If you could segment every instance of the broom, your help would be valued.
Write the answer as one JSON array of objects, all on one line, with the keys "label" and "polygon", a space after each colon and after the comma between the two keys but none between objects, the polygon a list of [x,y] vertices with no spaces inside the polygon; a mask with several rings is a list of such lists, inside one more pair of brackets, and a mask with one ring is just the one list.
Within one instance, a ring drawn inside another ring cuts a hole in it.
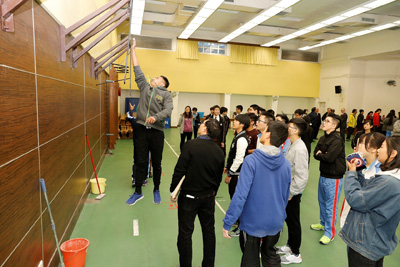
[{"label": "broom", "polygon": [[86,133],[86,138],[90,154],[93,167],[94,171],[97,184],[99,192],[99,195],[94,199],[99,200],[101,200],[104,196],[105,198],[106,194],[102,194],[101,191],[100,186],[98,180],[97,174],[94,162],[91,150],[89,140],[87,135]]}]

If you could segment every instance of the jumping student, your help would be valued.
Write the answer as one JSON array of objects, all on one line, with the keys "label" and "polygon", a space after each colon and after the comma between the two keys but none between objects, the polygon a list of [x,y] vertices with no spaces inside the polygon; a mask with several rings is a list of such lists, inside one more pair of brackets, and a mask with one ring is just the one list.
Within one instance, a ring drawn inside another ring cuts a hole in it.
[{"label": "jumping student", "polygon": [[[380,171],[380,164],[378,160],[378,150],[386,139],[384,135],[380,133],[371,133],[367,134],[363,134],[359,139],[359,143],[356,149],[358,152],[362,153],[365,159],[366,163],[366,168],[358,172],[363,174],[365,179],[369,179],[373,176]],[[340,217],[340,225],[342,229],[347,217],[350,210],[350,205],[344,200]]]},{"label": "jumping student", "polygon": [[263,145],[260,149],[256,149],[254,153],[245,158],[236,190],[225,217],[222,231],[225,238],[231,238],[228,231],[240,216],[240,243],[242,248],[243,254],[241,262],[241,267],[254,266],[260,266],[260,251],[262,266],[281,266],[281,260],[274,247],[278,241],[286,216],[285,210],[289,197],[291,178],[291,169],[290,164],[280,151],[279,147],[286,139],[288,135],[288,130],[286,125],[280,122],[271,121],[268,126],[262,134],[261,139]]},{"label": "jumping student", "polygon": [[346,174],[345,181],[344,190],[346,198],[351,207],[351,211],[347,217],[345,225],[339,235],[349,247],[348,256],[348,264],[350,267],[369,266],[383,266],[384,256],[392,254],[396,247],[398,242],[396,232],[400,219],[400,137],[396,136],[387,138],[378,151],[378,160],[381,164],[381,171],[366,181],[363,176],[356,172],[356,168],[355,164],[347,163],[349,170]]},{"label": "jumping student", "polygon": [[142,185],[146,178],[148,170],[149,152],[151,152],[153,171],[154,190],[153,188],[154,204],[161,204],[161,198],[159,190],[162,169],[161,165],[164,141],[164,120],[171,116],[173,106],[172,95],[167,89],[169,85],[169,81],[166,77],[162,76],[153,79],[148,83],[144,74],[141,69],[135,52],[136,40],[133,40],[131,51],[132,62],[134,66],[135,80],[140,92],[139,104],[137,110],[137,125],[136,130],[137,136],[134,149],[138,152],[135,154],[136,174],[135,193],[125,202],[129,205],[133,205],[143,198],[142,189]]},{"label": "jumping student", "polygon": [[314,158],[320,162],[320,175],[318,189],[318,199],[320,210],[320,223],[311,225],[310,229],[324,231],[324,234],[319,241],[321,244],[326,245],[333,241],[336,234],[335,223],[336,225],[337,209],[343,182],[343,176],[346,170],[345,155],[345,149],[344,142],[340,135],[336,130],[340,128],[341,118],[336,115],[331,113],[324,119],[322,130],[326,133],[319,140],[314,151]]},{"label": "jumping student", "polygon": [[300,254],[300,249],[302,233],[300,219],[300,203],[302,194],[307,184],[309,172],[308,169],[308,153],[307,148],[300,136],[305,133],[307,126],[306,122],[302,119],[295,118],[290,120],[288,130],[291,145],[285,156],[285,158],[291,163],[291,181],[289,199],[286,209],[287,217],[285,220],[288,228],[288,240],[286,246],[278,247],[277,254],[286,254],[281,259],[282,264],[300,263],[302,262],[302,258]]},{"label": "jumping student", "polygon": [[[229,152],[226,165],[224,172],[227,175],[224,183],[228,184],[228,188],[230,197],[232,200],[235,190],[238,180],[243,161],[245,157],[248,153],[248,149],[249,143],[245,129],[249,128],[250,122],[250,118],[245,114],[239,114],[235,119],[232,126],[236,134],[232,142]],[[238,226],[234,228],[231,233],[232,236],[239,236],[239,231]]]}]

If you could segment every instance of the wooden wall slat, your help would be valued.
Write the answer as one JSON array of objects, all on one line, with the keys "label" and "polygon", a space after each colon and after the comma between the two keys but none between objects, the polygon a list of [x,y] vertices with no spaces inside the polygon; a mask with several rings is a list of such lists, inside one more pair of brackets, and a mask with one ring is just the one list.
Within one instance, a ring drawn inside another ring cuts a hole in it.
[{"label": "wooden wall slat", "polygon": [[78,86],[42,77],[38,77],[38,100],[40,145],[74,127],[75,127],[84,122],[84,87]]},{"label": "wooden wall slat", "polygon": [[40,216],[40,204],[39,171],[38,150],[33,150],[32,152],[5,166],[0,169],[0,218],[2,218],[2,222],[0,225],[0,264],[4,261]]},{"label": "wooden wall slat", "polygon": [[35,72],[34,61],[33,27],[32,24],[32,1],[28,1],[13,13],[14,20],[15,32],[11,33],[0,30],[0,52],[1,58],[0,63],[9,66],[19,69],[31,72]]},{"label": "wooden wall slat", "polygon": [[72,175],[74,171],[79,165],[84,158],[85,145],[84,126],[78,127],[64,135],[42,146],[40,150],[41,172],[42,177],[46,179],[46,183],[47,187],[50,201],[60,189],[68,178]]},{"label": "wooden wall slat", "polygon": [[[80,202],[79,202],[82,195],[85,191],[86,184],[85,173],[85,164],[83,161],[82,163],[56,197],[51,204],[52,215],[56,226],[57,234],[60,244],[68,240],[70,235],[65,234],[64,239],[61,239],[63,234],[66,229],[75,209]],[[43,219],[43,243],[49,244],[44,251],[45,265],[46,267],[56,247],[54,239],[54,234],[51,228],[51,223],[49,219],[48,214],[44,214]],[[56,255],[52,264],[58,263],[58,254]],[[74,225],[71,223],[69,231],[70,232]]]},{"label": "wooden wall slat", "polygon": [[[37,127],[36,98],[35,77],[31,74],[6,68],[0,66],[0,82],[1,86],[0,95],[0,145],[2,153],[2,157],[0,157],[0,165],[1,165],[37,147]],[[20,142],[13,141],[20,138],[24,140]],[[19,82],[13,82],[14,79]]]},{"label": "wooden wall slat", "polygon": [[[61,61],[61,53],[60,46],[61,42],[60,37],[60,27],[48,14],[43,8],[36,3],[34,3],[35,25],[36,56],[37,66],[37,73],[46,76],[76,83],[80,85],[84,85],[84,78],[83,59],[78,60],[78,64],[77,68],[72,68],[72,50],[67,51],[67,60],[64,62]],[[71,36],[66,39],[71,40]]]},{"label": "wooden wall slat", "polygon": [[100,115],[100,90],[98,90],[90,88],[85,88],[85,108],[86,120],[89,120],[95,117]]}]

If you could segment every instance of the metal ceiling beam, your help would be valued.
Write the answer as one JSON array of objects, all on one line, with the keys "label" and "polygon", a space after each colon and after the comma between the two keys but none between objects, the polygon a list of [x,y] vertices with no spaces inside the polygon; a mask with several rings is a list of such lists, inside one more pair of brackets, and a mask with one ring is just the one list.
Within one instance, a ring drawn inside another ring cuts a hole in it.
[{"label": "metal ceiling beam", "polygon": [[129,18],[129,14],[126,14],[126,15],[119,19],[118,22],[117,22],[103,33],[97,38],[89,45],[87,46],[80,52],[75,56],[73,56],[73,61],[75,62],[87,52],[91,49],[108,35],[114,30],[122,23],[127,19]]},{"label": "metal ceiling beam", "polygon": [[117,53],[118,53],[124,49],[126,49],[126,46],[128,42],[128,40],[126,40],[126,41],[118,46],[117,50],[116,50],[107,57],[101,61],[100,62],[94,61],[95,65],[94,69],[98,69],[100,67],[105,63],[112,57]]},{"label": "metal ceiling beam", "polygon": [[1,26],[2,30],[8,32],[14,32],[14,27],[13,12],[14,12],[28,0],[5,0],[0,6]]},{"label": "metal ceiling beam", "polygon": [[97,62],[106,55],[108,54],[116,48],[120,46],[125,43],[126,43],[127,39],[128,41],[129,36],[126,36],[125,38],[118,43],[112,47],[96,58],[95,57],[94,62]]},{"label": "metal ceiling beam", "polygon": [[[123,49],[119,54],[114,57],[104,65],[105,66],[100,69],[101,70],[96,71],[95,75],[96,77],[104,70],[112,63],[116,60],[126,52],[127,51]],[[130,50],[130,47],[129,48]]]}]

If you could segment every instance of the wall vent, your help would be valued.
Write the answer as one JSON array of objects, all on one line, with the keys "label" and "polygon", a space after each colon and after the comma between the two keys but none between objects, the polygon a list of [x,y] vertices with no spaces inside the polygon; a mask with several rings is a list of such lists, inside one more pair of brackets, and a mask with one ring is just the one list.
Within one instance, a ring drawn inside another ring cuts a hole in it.
[{"label": "wall vent", "polygon": [[310,52],[293,50],[282,50],[281,56],[281,60],[303,61],[308,62],[319,62],[319,53],[314,52]]},{"label": "wall vent", "polygon": [[194,13],[197,9],[199,7],[194,6],[190,6],[186,5],[184,7],[183,5],[182,11],[183,11]]},{"label": "wall vent", "polygon": [[[172,49],[172,39],[165,38],[161,38],[142,36],[135,36],[137,47],[150,49],[167,50],[171,51]],[[121,40],[125,38],[128,35],[124,34],[121,34]]]}]

